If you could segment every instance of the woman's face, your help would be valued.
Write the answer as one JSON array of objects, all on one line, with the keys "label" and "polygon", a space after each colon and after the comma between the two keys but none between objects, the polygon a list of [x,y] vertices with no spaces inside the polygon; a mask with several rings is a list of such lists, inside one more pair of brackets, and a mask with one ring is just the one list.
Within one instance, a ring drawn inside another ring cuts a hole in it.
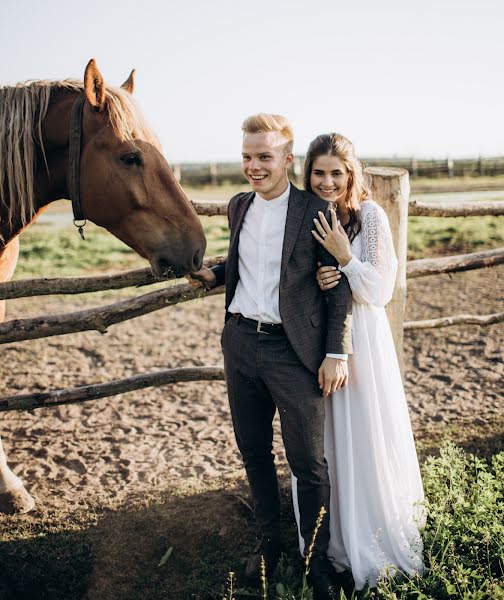
[{"label": "woman's face", "polygon": [[349,174],[344,164],[338,157],[330,155],[322,155],[314,159],[310,177],[310,182],[313,193],[322,199],[330,202],[334,202],[345,197],[349,178]]}]

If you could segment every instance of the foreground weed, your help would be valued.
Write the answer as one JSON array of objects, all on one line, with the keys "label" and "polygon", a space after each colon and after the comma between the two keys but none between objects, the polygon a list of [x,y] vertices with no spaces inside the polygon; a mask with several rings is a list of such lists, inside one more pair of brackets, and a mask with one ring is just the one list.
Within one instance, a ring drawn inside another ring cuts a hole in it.
[{"label": "foreground weed", "polygon": [[504,525],[503,489],[504,453],[494,455],[491,466],[474,456],[466,454],[449,442],[442,447],[439,458],[429,458],[425,463],[423,477],[428,515],[427,525],[423,533],[426,572],[421,577],[383,580],[378,586],[375,598],[404,600],[412,598],[419,600],[504,600],[503,582]]},{"label": "foreground weed", "polygon": [[[426,526],[423,532],[425,571],[420,575],[410,577],[399,572],[393,577],[384,577],[373,590],[367,586],[350,597],[355,600],[504,600],[504,505],[503,501],[504,483],[504,453],[497,454],[493,457],[491,465],[447,442],[441,449],[439,458],[428,458],[423,467],[423,477],[428,517]],[[285,555],[281,558],[277,572],[277,580],[274,600],[311,600],[312,596],[307,584],[310,562],[316,534],[324,516],[321,511],[317,528],[307,554],[302,581]],[[339,600],[344,600],[345,596],[341,590]]]},{"label": "foreground weed", "polygon": [[233,588],[234,586],[234,579],[235,573],[233,572],[229,572],[228,576],[227,587],[227,593],[224,597],[223,595],[223,600],[235,600],[234,592]]}]

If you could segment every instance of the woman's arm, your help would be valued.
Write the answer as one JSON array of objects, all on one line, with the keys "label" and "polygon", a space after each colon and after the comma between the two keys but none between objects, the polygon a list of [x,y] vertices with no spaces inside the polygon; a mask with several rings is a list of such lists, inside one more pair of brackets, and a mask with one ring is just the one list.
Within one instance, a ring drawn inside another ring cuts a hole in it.
[{"label": "woman's arm", "polygon": [[[397,270],[397,261],[394,250],[391,231],[386,214],[380,206],[372,201],[367,208],[363,209],[361,237],[362,253],[361,261],[354,255],[344,266],[340,264],[339,270],[348,278],[354,300],[363,304],[372,304],[378,306],[385,306],[391,299],[394,289]],[[321,289],[330,289],[336,285],[333,273],[327,266],[318,270],[319,285],[322,280],[326,285],[321,285]],[[333,234],[329,233],[324,240],[328,250],[333,254],[335,243]]]}]

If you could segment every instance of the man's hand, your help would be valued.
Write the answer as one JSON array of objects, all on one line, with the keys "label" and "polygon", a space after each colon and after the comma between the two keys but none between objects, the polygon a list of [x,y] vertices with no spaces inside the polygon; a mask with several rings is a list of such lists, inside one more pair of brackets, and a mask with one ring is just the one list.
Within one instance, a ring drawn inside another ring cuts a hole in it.
[{"label": "man's hand", "polygon": [[190,284],[195,287],[202,283],[204,287],[208,290],[212,289],[215,285],[216,281],[216,276],[209,268],[203,267],[200,271],[193,272],[186,276]]},{"label": "man's hand", "polygon": [[348,383],[348,363],[344,360],[336,358],[326,357],[320,367],[318,373],[318,380],[320,389],[323,390],[323,397],[325,398],[331,393],[344,386]]}]

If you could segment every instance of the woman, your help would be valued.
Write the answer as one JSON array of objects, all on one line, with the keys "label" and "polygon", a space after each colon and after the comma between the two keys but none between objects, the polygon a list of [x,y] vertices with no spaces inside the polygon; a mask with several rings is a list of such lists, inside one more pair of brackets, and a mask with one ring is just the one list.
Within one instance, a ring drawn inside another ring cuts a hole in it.
[{"label": "woman", "polygon": [[[349,358],[349,384],[326,398],[325,449],[331,484],[330,523],[331,539],[328,554],[338,571],[350,568],[358,591],[367,583],[374,588],[379,578],[399,571],[410,575],[422,571],[422,542],[418,531],[425,523],[422,485],[412,431],[394,344],[384,306],[391,300],[397,271],[397,263],[387,216],[381,207],[369,197],[360,163],[349,140],[338,134],[319,135],[310,145],[305,162],[304,183],[307,190],[334,205],[330,210],[333,226],[321,215],[311,233],[338,261],[340,270],[349,280],[353,298],[353,315],[352,334],[354,353]],[[335,268],[322,266],[316,275],[323,290],[336,286],[341,276]],[[298,519],[296,492],[293,485],[294,505]],[[300,537],[301,552],[304,543]]]}]

